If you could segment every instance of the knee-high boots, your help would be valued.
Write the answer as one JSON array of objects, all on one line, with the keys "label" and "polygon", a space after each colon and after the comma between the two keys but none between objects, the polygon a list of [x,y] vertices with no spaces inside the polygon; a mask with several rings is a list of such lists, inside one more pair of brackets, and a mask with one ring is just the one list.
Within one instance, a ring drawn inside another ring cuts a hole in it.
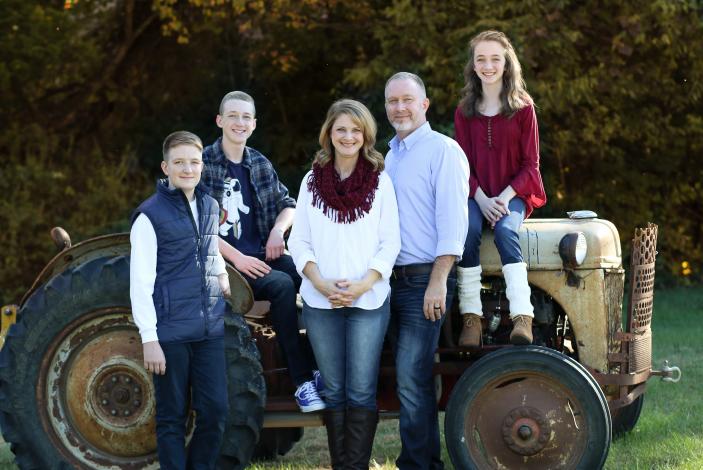
[{"label": "knee-high boots", "polygon": [[329,451],[333,470],[368,470],[378,419],[378,411],[361,408],[348,408],[346,409],[326,409],[323,413],[324,422],[327,430]]}]

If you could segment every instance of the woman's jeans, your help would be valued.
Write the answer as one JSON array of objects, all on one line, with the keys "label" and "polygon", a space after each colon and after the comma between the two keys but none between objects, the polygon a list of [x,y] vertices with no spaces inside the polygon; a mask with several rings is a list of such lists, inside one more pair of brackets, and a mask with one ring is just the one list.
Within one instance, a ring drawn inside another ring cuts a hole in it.
[{"label": "woman's jeans", "polygon": [[[499,253],[502,265],[523,262],[519,239],[519,229],[525,217],[525,202],[518,197],[514,197],[509,203],[510,214],[503,216],[496,224],[494,228],[494,241]],[[469,220],[469,227],[462,259],[458,266],[465,268],[480,266],[479,253],[483,224],[485,220],[478,205],[472,197],[468,200]]]},{"label": "woman's jeans", "polygon": [[381,352],[390,316],[389,300],[387,298],[382,306],[371,311],[353,307],[347,307],[332,309],[320,309],[311,307],[305,303],[303,307],[303,317],[307,332],[316,360],[325,383],[325,401],[328,409],[343,409],[349,407],[377,410],[376,395]]}]

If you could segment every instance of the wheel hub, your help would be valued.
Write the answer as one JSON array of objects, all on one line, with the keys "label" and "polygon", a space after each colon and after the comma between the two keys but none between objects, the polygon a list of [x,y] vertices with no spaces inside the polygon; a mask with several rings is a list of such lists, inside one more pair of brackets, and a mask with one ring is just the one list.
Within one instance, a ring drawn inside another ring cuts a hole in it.
[{"label": "wheel hub", "polygon": [[506,417],[503,422],[502,431],[503,438],[507,446],[516,453],[527,456],[536,454],[542,450],[549,441],[551,433],[551,427],[548,421],[541,411],[535,408],[527,406],[521,406],[513,409]]},{"label": "wheel hub", "polygon": [[114,426],[129,426],[140,420],[141,412],[145,409],[143,405],[144,401],[143,392],[147,387],[143,382],[143,377],[137,374],[133,370],[118,366],[105,368],[88,387],[92,390],[91,399],[97,412],[98,417]]}]

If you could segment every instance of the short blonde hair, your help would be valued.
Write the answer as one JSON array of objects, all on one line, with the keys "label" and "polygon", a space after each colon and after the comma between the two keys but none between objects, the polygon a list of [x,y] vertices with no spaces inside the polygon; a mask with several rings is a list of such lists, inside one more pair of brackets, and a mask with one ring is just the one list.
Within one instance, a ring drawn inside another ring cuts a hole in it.
[{"label": "short blonde hair", "polygon": [[353,122],[361,128],[363,134],[364,140],[363,146],[360,150],[360,156],[370,162],[376,171],[382,171],[384,168],[384,160],[382,154],[375,149],[377,127],[376,122],[372,115],[366,106],[360,102],[350,99],[342,99],[333,103],[329,109],[319,135],[319,143],[321,148],[316,154],[313,161],[320,166],[324,166],[334,158],[334,148],[331,141],[331,133],[334,122],[342,115],[346,115],[350,117]]},{"label": "short blonde hair", "polygon": [[248,94],[242,91],[231,91],[224,96],[221,101],[218,114],[222,115],[224,111],[225,103],[231,100],[238,100],[246,102],[251,104],[254,116],[256,113],[256,111],[254,99]]},{"label": "short blonde hair", "polygon": [[203,150],[203,145],[201,139],[196,135],[188,131],[177,131],[168,135],[165,139],[162,146],[163,160],[167,162],[169,157],[169,152],[171,149],[181,145],[191,145],[197,148],[202,152]]}]

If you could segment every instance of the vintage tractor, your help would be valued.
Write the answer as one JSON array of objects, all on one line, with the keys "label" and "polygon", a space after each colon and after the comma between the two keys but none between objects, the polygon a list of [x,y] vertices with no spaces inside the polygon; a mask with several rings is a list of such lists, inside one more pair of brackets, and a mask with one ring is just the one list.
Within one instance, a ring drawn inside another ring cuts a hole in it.
[{"label": "vintage tractor", "polygon": [[[657,226],[636,229],[631,260],[628,312],[623,320],[622,305],[625,282],[619,235],[613,224],[587,215],[583,218],[533,219],[524,223],[521,233],[522,250],[528,266],[535,314],[533,347],[509,346],[510,320],[498,255],[488,231],[482,243],[484,335],[481,348],[467,349],[456,346],[461,321],[455,307],[446,319],[436,357],[437,403],[445,412],[446,443],[455,469],[482,468],[597,469],[605,462],[612,436],[633,429],[642,409],[647,379],[656,374],[673,381],[681,374],[676,367],[655,371],[651,368],[652,338],[651,325]],[[49,262],[17,306],[3,307],[0,361],[0,426],[20,469],[136,469],[159,468],[155,448],[153,385],[142,366],[140,338],[131,318],[129,294],[129,235],[117,234],[90,239],[72,246],[66,233],[57,228],[51,233],[61,251]],[[294,401],[292,385],[268,320],[268,302],[253,302],[250,289],[238,273],[230,269],[234,312],[225,320],[230,409],[219,467],[241,469],[253,458],[271,458],[287,452],[302,435],[303,427],[322,425],[320,413],[300,414]],[[399,406],[395,393],[392,351],[387,345],[383,352],[378,401],[383,418],[396,418]]]}]

